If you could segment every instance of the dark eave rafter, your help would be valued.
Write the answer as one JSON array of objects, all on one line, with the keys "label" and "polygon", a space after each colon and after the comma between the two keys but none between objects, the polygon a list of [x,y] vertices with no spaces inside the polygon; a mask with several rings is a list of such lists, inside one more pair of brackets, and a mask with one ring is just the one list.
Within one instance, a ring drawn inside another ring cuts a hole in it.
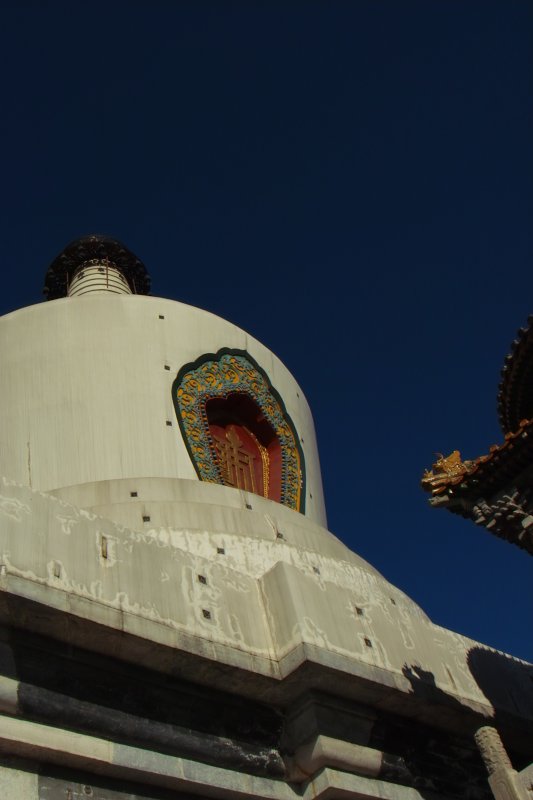
[{"label": "dark eave rafter", "polygon": [[501,373],[498,396],[498,412],[500,423],[505,433],[516,431],[523,419],[533,417],[533,315],[530,315],[526,326],[518,330],[516,339],[512,342],[511,351],[506,358]]}]

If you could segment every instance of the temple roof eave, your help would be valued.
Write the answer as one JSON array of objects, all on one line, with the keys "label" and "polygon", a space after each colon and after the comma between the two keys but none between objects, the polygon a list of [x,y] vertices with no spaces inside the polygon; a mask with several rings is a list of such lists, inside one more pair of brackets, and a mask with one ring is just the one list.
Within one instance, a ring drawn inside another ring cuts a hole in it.
[{"label": "temple roof eave", "polygon": [[507,436],[501,445],[493,446],[488,454],[471,461],[461,461],[459,451],[455,451],[446,458],[442,456],[433,466],[435,471],[426,471],[422,481],[422,487],[431,494],[429,501],[433,507],[442,507],[485,528],[495,535],[533,554],[533,420],[523,420],[518,430]]},{"label": "temple roof eave", "polygon": [[422,479],[421,484],[424,490],[431,493],[433,497],[453,494],[471,498],[495,494],[527,469],[533,460],[533,419],[521,421],[517,430],[507,434],[503,443],[491,447],[488,454],[484,454],[472,460],[461,461],[459,451],[456,451],[446,458],[442,456],[434,464],[432,470],[427,470]]},{"label": "temple roof eave", "polygon": [[498,395],[498,415],[505,437],[503,442],[490,448],[488,453],[471,460],[463,460],[458,449],[447,456],[440,455],[430,470],[426,470],[421,481],[422,488],[431,495],[429,502],[433,507],[444,507],[451,512],[470,519],[496,535],[524,549],[533,554],[533,315],[528,318],[527,325],[519,330],[504,363]]}]

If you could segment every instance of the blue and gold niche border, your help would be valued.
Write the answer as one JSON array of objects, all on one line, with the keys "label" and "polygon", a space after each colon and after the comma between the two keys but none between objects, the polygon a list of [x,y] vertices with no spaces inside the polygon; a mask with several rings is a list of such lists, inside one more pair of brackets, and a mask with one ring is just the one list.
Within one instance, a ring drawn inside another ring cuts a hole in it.
[{"label": "blue and gold niche border", "polygon": [[217,460],[207,418],[206,405],[207,401],[214,398],[226,398],[235,393],[246,393],[256,402],[276,434],[281,448],[281,503],[304,514],[305,508],[305,467],[303,454],[295,427],[285,408],[282,398],[272,385],[266,373],[246,351],[224,348],[215,353],[204,354],[195,361],[182,367],[173,383],[172,394],[176,415],[186,447],[200,480],[222,484],[224,483]]}]

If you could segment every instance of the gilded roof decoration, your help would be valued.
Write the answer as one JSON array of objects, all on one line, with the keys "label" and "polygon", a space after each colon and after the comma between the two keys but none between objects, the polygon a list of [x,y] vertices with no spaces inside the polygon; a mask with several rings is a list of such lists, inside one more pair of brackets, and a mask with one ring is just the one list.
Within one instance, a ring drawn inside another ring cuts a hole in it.
[{"label": "gilded roof decoration", "polygon": [[495,492],[513,475],[517,475],[531,463],[531,450],[533,443],[533,420],[523,419],[515,432],[506,434],[504,443],[490,447],[488,454],[482,455],[472,460],[462,461],[459,451],[455,450],[447,457],[441,455],[430,470],[425,470],[421,483],[422,487],[434,496],[446,493],[477,494],[488,491]]},{"label": "gilded roof decoration", "polygon": [[441,454],[437,454],[439,457],[433,465],[432,470],[425,470],[422,480],[422,487],[435,494],[442,493],[448,485],[462,479],[464,475],[468,474],[473,462],[462,462],[459,450],[454,450],[449,456],[445,457]]}]

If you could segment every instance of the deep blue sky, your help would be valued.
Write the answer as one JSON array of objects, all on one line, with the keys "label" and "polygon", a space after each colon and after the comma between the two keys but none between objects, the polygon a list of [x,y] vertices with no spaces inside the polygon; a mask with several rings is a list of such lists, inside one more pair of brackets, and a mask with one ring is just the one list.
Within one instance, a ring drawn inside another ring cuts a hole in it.
[{"label": "deep blue sky", "polygon": [[115,0],[84,2],[0,2],[2,202],[2,312],[38,301],[47,264],[73,237],[95,231],[118,237],[145,261],[153,277],[153,293],[207,308],[250,331],[281,357],[300,383],[314,411],[331,529],[421,604],[434,621],[513,654],[533,659],[531,558],[466,521],[428,507],[418,479],[436,452],[460,448],[465,458],[478,456],[502,438],[495,411],[499,371],[516,330],[533,310],[533,3],[522,0],[364,0],[309,2]]}]

